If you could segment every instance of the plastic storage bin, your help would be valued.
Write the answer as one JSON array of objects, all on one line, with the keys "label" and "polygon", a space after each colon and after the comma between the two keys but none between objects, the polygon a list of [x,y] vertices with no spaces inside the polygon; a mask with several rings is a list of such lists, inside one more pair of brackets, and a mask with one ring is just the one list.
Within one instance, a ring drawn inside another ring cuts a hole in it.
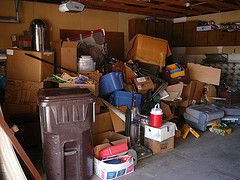
[{"label": "plastic storage bin", "polygon": [[170,72],[170,74],[177,73],[175,72],[180,72],[181,70],[181,68],[178,63],[176,63],[174,64],[168,65],[167,68]]},{"label": "plastic storage bin", "polygon": [[122,90],[125,88],[123,83],[122,74],[121,72],[112,72],[110,73],[105,75],[100,78],[99,85],[99,93],[101,97],[103,97],[109,95],[115,91]]},{"label": "plastic storage bin", "polygon": [[174,78],[181,77],[185,76],[185,70],[180,64],[176,63],[174,64],[168,65],[167,68],[170,73],[170,77],[174,79]]},{"label": "plastic storage bin", "polygon": [[[132,104],[132,93],[124,91],[116,91],[110,96],[110,100],[114,106],[128,106],[126,107],[130,108]],[[142,95],[140,94],[136,94],[136,104],[139,110],[141,109],[140,104],[141,106]]]},{"label": "plastic storage bin", "polygon": [[72,179],[76,180],[85,179],[91,179],[93,171],[93,156],[92,133],[93,120],[95,112],[94,109],[94,104],[95,98],[89,90],[85,88],[76,87],[74,88],[62,88],[40,89],[38,93],[41,130],[42,142],[47,180],[64,179]]}]

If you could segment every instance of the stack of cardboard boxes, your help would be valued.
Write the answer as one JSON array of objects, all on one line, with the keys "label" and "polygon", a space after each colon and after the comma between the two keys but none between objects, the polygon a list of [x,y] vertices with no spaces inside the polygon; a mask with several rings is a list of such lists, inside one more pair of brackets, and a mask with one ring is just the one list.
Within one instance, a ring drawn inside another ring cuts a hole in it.
[{"label": "stack of cardboard boxes", "polygon": [[[4,111],[5,119],[9,122],[12,116],[19,117],[18,114],[22,114],[31,113],[37,112],[37,93],[39,88],[43,88],[43,81],[46,77],[51,75],[54,71],[54,67],[50,65],[25,55],[27,53],[37,57],[48,61],[52,63],[54,62],[54,53],[50,52],[44,52],[28,51],[16,49],[7,49],[7,60],[6,67],[7,65],[6,76],[6,85],[5,96]],[[21,128],[19,133],[24,134]],[[18,123],[23,123],[22,121]]]}]

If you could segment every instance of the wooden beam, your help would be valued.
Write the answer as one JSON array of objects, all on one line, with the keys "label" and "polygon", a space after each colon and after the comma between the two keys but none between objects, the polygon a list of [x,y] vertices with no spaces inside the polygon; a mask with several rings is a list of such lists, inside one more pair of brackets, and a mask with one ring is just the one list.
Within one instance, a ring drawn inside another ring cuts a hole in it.
[{"label": "wooden beam", "polygon": [[184,14],[185,13],[196,15],[200,15],[200,13],[196,11],[192,10],[184,9],[180,8],[172,7],[166,5],[162,5],[161,3],[161,5],[155,4],[149,2],[149,3],[142,2],[138,2],[135,0],[105,0],[108,1],[117,2],[122,3],[135,5],[142,6],[146,6],[150,8],[154,8],[166,10],[173,11]]},{"label": "wooden beam", "polygon": [[235,1],[240,8],[240,0],[235,0]]},{"label": "wooden beam", "polygon": [[205,2],[209,4],[211,4],[215,5],[229,8],[234,9],[240,9],[239,6],[232,4],[220,1],[214,0],[199,0],[197,1]]},{"label": "wooden beam", "polygon": [[[185,2],[181,1],[171,0],[154,0],[160,2],[164,2],[170,4],[181,6],[186,7]],[[209,7],[200,5],[196,6],[189,6],[193,9],[204,10],[211,12],[218,12],[218,10],[214,8]]]},{"label": "wooden beam", "polygon": [[[94,5],[91,6],[93,7],[89,9],[101,10],[108,11],[117,12],[128,13],[133,14],[137,14],[149,16],[153,16],[153,14],[149,13],[141,12],[137,11],[139,12],[136,11],[126,10],[114,8],[100,6]],[[156,17],[167,18],[165,19],[170,19],[172,18],[168,18],[170,17],[166,15],[155,14]]]},{"label": "wooden beam", "polygon": [[[96,0],[81,0],[81,3],[86,4],[90,4],[96,6],[111,8],[121,9],[119,11],[122,9],[125,10],[129,11],[133,11],[140,12],[149,13],[153,15],[155,14],[158,15],[165,15],[173,17],[182,17],[182,14],[176,13],[165,11],[155,10],[151,9],[143,8],[128,6],[127,5],[125,6],[118,3],[109,2],[103,1],[105,2],[100,2]],[[138,14],[137,12],[136,14]]]}]

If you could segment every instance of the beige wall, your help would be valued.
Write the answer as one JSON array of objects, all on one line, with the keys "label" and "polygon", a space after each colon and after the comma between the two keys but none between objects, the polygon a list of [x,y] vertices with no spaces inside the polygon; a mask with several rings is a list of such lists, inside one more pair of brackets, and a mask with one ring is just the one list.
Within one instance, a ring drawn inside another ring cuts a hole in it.
[{"label": "beige wall", "polygon": [[[89,30],[93,30],[103,28],[107,31],[124,32],[125,40],[124,38],[125,48],[128,41],[128,20],[134,18],[143,18],[147,16],[145,16],[132,14],[113,12],[97,10],[87,9],[80,13],[63,13],[59,12],[57,4],[53,4],[43,3],[24,1],[20,1],[19,12],[20,24],[0,23],[0,49],[4,49],[11,46],[11,40],[10,38],[12,34],[23,34],[23,30],[29,30],[31,21],[36,18],[42,19],[47,23],[48,31],[47,30],[50,40],[58,40],[60,35],[59,32],[60,29],[70,29]],[[0,0],[0,16],[15,16],[14,0]]]}]

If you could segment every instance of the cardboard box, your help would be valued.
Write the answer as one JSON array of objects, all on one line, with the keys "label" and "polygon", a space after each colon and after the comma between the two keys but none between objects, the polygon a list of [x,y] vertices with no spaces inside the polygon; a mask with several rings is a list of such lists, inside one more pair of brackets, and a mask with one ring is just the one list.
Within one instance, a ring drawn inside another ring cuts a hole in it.
[{"label": "cardboard box", "polygon": [[216,85],[218,86],[220,82],[221,70],[221,69],[214,68],[201,65],[199,64],[189,63],[188,62],[187,67],[189,70],[191,80],[196,80],[207,84],[211,84]]},{"label": "cardboard box", "polygon": [[166,89],[165,89],[169,95],[170,96],[168,96],[162,100],[169,101],[173,101],[181,99],[181,95],[183,90],[184,85],[183,82],[179,82],[178,84],[171,85],[166,87]]},{"label": "cardboard box", "polygon": [[145,135],[144,135],[145,137],[153,140],[158,141],[160,142],[169,138],[173,136],[175,136],[175,131],[177,128],[175,123],[169,122],[165,124],[158,128],[153,127],[146,125],[145,126]]},{"label": "cardboard box", "polygon": [[93,134],[103,133],[104,132],[113,131],[113,127],[111,118],[110,113],[111,112],[105,112],[107,113],[103,113],[96,115],[95,120],[93,127]]},{"label": "cardboard box", "polygon": [[182,102],[181,101],[179,105],[183,107],[187,107],[192,104],[199,104],[200,102],[200,101],[203,91],[205,85],[206,84],[198,81],[191,81],[188,85],[184,86],[182,94],[183,101]]},{"label": "cardboard box", "polygon": [[160,142],[158,141],[153,140],[145,137],[144,144],[146,147],[152,150],[153,154],[157,154],[169,151],[174,149],[174,136],[171,137],[165,140]]},{"label": "cardboard box", "polygon": [[8,121],[11,116],[15,114],[26,113],[38,112],[37,111],[37,106],[34,105],[22,104],[5,103],[4,103],[3,106],[3,111],[5,120]]},{"label": "cardboard box", "polygon": [[99,95],[99,84],[96,82],[92,84],[84,84],[68,83],[59,83],[59,88],[62,87],[83,87],[88,88],[92,93],[93,91],[93,93],[97,98]]},{"label": "cardboard box", "polygon": [[54,53],[52,52],[46,52],[28,51],[16,49],[7,49],[7,64],[6,62],[7,70],[7,78],[10,79],[23,80],[28,81],[41,82],[47,77],[54,73],[54,66],[51,65],[40,61],[40,60],[35,59],[24,54],[27,53],[37,57],[45,60],[49,62],[54,63]]},{"label": "cardboard box", "polygon": [[[56,40],[58,41],[53,41],[50,43],[52,50],[54,50],[56,53],[56,63],[57,65],[68,69],[73,71],[77,72],[77,48],[79,44],[79,41],[66,41],[62,42],[61,40]],[[61,73],[62,71],[59,67],[57,70],[58,73]]]},{"label": "cardboard box", "polygon": [[14,46],[21,47],[26,47],[31,48],[32,41],[32,37],[31,35],[27,36],[16,35],[12,35],[11,38],[13,48]]},{"label": "cardboard box", "polygon": [[109,164],[102,162],[104,161],[99,160],[96,158],[94,158],[94,173],[99,177],[104,180],[109,179],[113,179],[129,174],[134,171],[134,162],[133,158],[123,163],[119,164]]},{"label": "cardboard box", "polygon": [[165,58],[171,55],[170,47],[169,49],[168,41],[166,40],[153,37],[140,34],[138,34],[130,41],[126,50],[126,54],[128,59],[137,60],[150,64],[157,65],[163,67],[165,66]]},{"label": "cardboard box", "polygon": [[148,76],[144,77],[142,77],[134,79],[134,83],[136,87],[138,93],[143,95],[149,90],[154,91],[154,85],[150,77]]},{"label": "cardboard box", "polygon": [[42,88],[43,88],[43,82],[38,83],[38,82],[27,81],[10,79],[6,79],[5,95],[5,102],[8,103],[15,103],[26,104],[37,105],[38,98],[37,94],[39,89]]},{"label": "cardboard box", "polygon": [[[115,133],[116,132],[121,132],[125,131],[125,122],[117,115],[110,109],[109,110],[112,121]],[[123,106],[119,107],[115,107],[125,114],[127,107],[128,106]]]},{"label": "cardboard box", "polygon": [[80,72],[78,73],[86,76],[96,81],[97,82],[99,82],[100,77],[101,79],[102,73],[99,73],[99,71],[92,71],[88,72]]},{"label": "cardboard box", "polygon": [[218,134],[223,136],[231,134],[232,130],[231,128],[217,127],[213,127],[212,129],[214,133]]},{"label": "cardboard box", "polygon": [[129,146],[130,148],[130,138],[115,132],[113,132],[112,119],[111,120],[110,112],[100,114],[96,115],[96,119],[93,128],[93,143],[95,156],[94,161],[94,173],[102,179],[113,179],[130,173],[134,171],[134,165],[133,158],[130,160],[124,163],[118,164],[107,164],[100,160],[99,154],[99,150],[100,151],[111,146],[111,144],[115,145],[126,142]]},{"label": "cardboard box", "polygon": [[164,104],[162,101],[160,103],[162,111],[164,115],[163,121],[164,120],[166,122],[167,122],[174,118],[174,114],[172,113],[170,108],[169,105],[168,106],[165,102]]},{"label": "cardboard box", "polygon": [[[115,145],[126,142],[128,144],[130,144],[130,137],[127,137],[118,133],[111,131],[107,131],[109,132],[98,133],[100,134],[94,134],[93,137],[93,141],[95,157],[97,158],[101,158],[99,156],[99,151],[100,151],[111,146],[112,143],[114,145]],[[111,142],[111,144],[110,143],[108,142]]]},{"label": "cardboard box", "polygon": [[107,142],[110,142],[115,145],[118,144],[125,142],[130,146],[130,138],[115,132],[113,132],[112,120],[111,119],[110,112],[106,112],[108,113],[104,113],[96,115],[96,122],[94,123],[93,130],[93,143],[94,147],[95,157],[99,158],[99,151],[106,148],[112,146]]}]

